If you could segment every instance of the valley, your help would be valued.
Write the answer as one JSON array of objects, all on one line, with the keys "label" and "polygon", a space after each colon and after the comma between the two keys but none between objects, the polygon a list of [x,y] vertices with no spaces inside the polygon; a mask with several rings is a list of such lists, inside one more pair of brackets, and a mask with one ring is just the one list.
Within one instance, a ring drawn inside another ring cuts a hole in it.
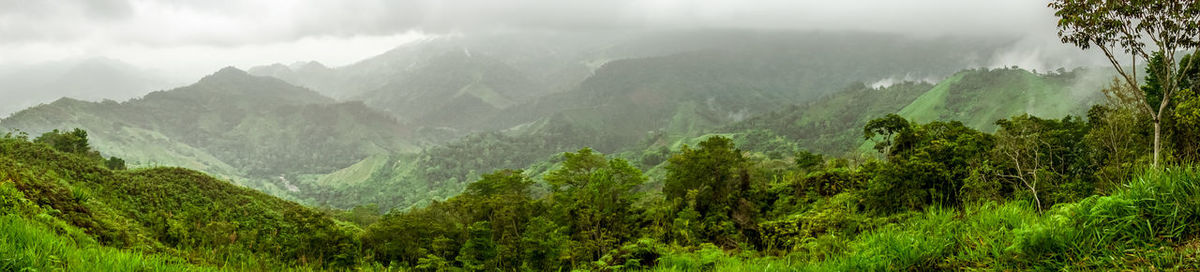
[{"label": "valley", "polygon": [[[522,3],[489,4],[476,11],[451,2],[427,6],[394,3],[294,6],[240,19],[203,11],[235,12],[231,3],[169,7],[205,26],[141,37],[151,24],[69,41],[106,46],[66,51],[67,58],[36,64],[17,53],[76,46],[31,34],[0,42],[1,56],[0,101],[0,271],[1046,271],[1057,270],[1200,271],[1200,73],[1197,57],[1200,5],[1158,1],[1126,3],[1059,0],[1035,5],[1039,12],[1009,26],[975,26],[978,9],[1010,13],[1031,3],[896,6],[906,18],[856,17],[853,4],[627,4],[637,13],[596,4],[589,13],[623,15],[598,19],[585,13],[549,16],[545,11],[573,9],[554,5],[489,13]],[[123,21],[96,21],[95,16],[143,16],[157,4],[115,1],[131,5],[127,14],[71,4],[21,5],[21,12],[74,10],[105,13],[82,16],[103,31]],[[0,35],[21,30],[4,24],[12,16],[0,11]],[[215,18],[251,24],[222,31]],[[809,21],[830,23],[805,28],[778,23]],[[777,11],[757,6],[778,6],[787,16],[765,20]],[[206,69],[197,78],[178,78],[195,69]],[[123,60],[91,56],[98,52],[121,55]],[[143,67],[153,62],[176,73]],[[397,5],[430,14],[406,14]],[[825,18],[822,12],[859,20]],[[355,17],[337,12],[358,7]],[[305,17],[305,23],[273,20]]]}]

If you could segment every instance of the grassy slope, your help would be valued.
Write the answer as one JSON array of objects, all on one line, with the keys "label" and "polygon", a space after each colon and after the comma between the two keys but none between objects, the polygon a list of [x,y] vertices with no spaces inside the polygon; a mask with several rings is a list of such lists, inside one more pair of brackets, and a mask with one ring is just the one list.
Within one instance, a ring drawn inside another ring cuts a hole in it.
[{"label": "grassy slope", "polygon": [[897,114],[912,120],[916,120],[919,122],[926,122],[937,119],[945,110],[944,102],[948,94],[948,89],[962,79],[966,72],[961,72],[953,75],[940,82],[928,91],[918,97],[908,105],[902,108]]},{"label": "grassy slope", "polygon": [[1077,84],[1075,82],[1105,82],[1101,80],[1084,80],[1096,76],[1081,70],[1060,76],[1035,74],[1025,70],[1004,68],[992,70],[969,70],[960,72],[941,82],[897,113],[912,121],[923,123],[938,120],[947,121],[951,120],[960,121],[970,127],[987,131],[994,131],[996,120],[1026,113],[1045,118],[1057,118],[1072,114],[1079,115],[1085,113],[1088,107],[1100,98],[1099,85]]},{"label": "grassy slope", "polygon": [[191,265],[176,257],[159,254],[149,254],[128,250],[123,250],[97,245],[94,241],[84,238],[74,238],[59,234],[42,224],[16,215],[0,215],[0,257],[0,270],[9,271],[43,270],[50,271],[60,270],[73,271],[215,271],[216,269]]},{"label": "grassy slope", "polygon": [[[316,267],[334,265],[340,252],[353,252],[347,246],[354,244],[351,234],[358,231],[308,208],[206,176],[198,172],[177,168],[154,168],[125,171],[110,171],[97,165],[95,160],[54,151],[45,146],[8,138],[0,138],[0,217],[0,227],[14,230],[1,235],[0,252],[12,253],[13,258],[0,258],[0,267],[60,267],[75,271],[127,271],[127,267],[170,267],[188,263],[245,270],[275,270],[299,264]],[[113,257],[96,263],[93,255]]]}]

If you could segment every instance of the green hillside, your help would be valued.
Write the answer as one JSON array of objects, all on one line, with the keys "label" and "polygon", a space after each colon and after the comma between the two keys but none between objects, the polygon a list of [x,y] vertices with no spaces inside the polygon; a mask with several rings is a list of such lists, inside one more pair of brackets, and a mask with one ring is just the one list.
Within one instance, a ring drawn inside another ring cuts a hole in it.
[{"label": "green hillside", "polygon": [[1097,91],[1106,80],[1100,73],[1085,70],[1061,71],[1050,74],[1035,74],[1027,70],[1012,68],[988,69],[968,70],[957,73],[944,80],[897,112],[902,116],[920,122],[927,122],[937,120],[951,120],[960,121],[971,127],[991,132],[996,129],[995,120],[1026,113],[1037,116],[1056,118],[1070,114],[1081,115],[1093,104],[1099,103],[1103,96]]},{"label": "green hillside", "polygon": [[472,54],[464,51],[452,51],[431,58],[413,68],[402,76],[391,80],[389,84],[350,99],[365,101],[367,105],[389,112],[398,118],[424,126],[472,129],[485,125],[481,121],[496,114],[500,111],[545,93],[546,88],[527,78],[523,73],[508,65],[489,56]]},{"label": "green hillside", "polygon": [[[354,234],[357,228],[295,203],[283,200],[193,171],[180,168],[145,168],[134,170],[111,170],[104,167],[98,154],[85,150],[68,153],[19,137],[4,136],[0,141],[0,230],[0,269],[20,271],[24,269],[86,271],[173,270],[275,270],[292,267],[332,268],[353,265],[356,257]],[[87,139],[81,140],[85,149]]]},{"label": "green hillside", "polygon": [[808,103],[791,106],[785,109],[762,114],[717,130],[721,131],[734,132],[749,130],[764,129],[786,137],[804,149],[824,154],[839,155],[854,151],[862,140],[862,128],[869,120],[898,111],[928,91],[933,85],[929,83],[903,82],[886,87],[872,88],[860,83],[853,84],[845,89]]},{"label": "green hillside", "polygon": [[191,168],[232,180],[237,183],[292,199],[302,199],[311,188],[325,185],[301,183],[303,176],[328,174],[351,166],[372,156],[418,151],[416,145],[423,141],[404,125],[394,119],[359,102],[335,102],[310,90],[293,86],[277,79],[251,76],[234,68],[226,68],[189,86],[149,94],[144,97],[124,102],[88,102],[66,99],[22,111],[0,121],[0,127],[37,134],[55,129],[82,128],[90,132],[95,146],[102,154],[125,158],[134,166],[175,166]]}]

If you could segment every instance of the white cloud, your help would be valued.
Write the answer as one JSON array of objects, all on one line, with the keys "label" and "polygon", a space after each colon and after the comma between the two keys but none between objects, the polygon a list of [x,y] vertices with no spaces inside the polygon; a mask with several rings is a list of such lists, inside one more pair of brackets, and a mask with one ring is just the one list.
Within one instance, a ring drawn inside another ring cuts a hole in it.
[{"label": "white cloud", "polygon": [[109,56],[141,66],[183,71],[186,75],[224,65],[248,66],[255,64],[313,59],[335,65],[379,53],[421,34],[523,29],[579,31],[602,29],[656,30],[660,29],[709,28],[860,30],[928,35],[1053,35],[1054,19],[1044,0],[838,0],[527,0],[192,0],[170,1],[140,0],[73,0],[51,1],[0,0],[0,57],[0,63],[14,65],[74,57]]}]

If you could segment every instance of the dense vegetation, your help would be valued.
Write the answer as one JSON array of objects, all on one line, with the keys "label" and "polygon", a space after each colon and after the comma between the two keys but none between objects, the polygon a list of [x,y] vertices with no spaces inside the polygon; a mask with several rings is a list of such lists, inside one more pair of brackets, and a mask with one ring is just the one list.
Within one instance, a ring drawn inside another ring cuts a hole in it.
[{"label": "dense vegetation", "polygon": [[417,150],[413,143],[419,141],[408,127],[360,102],[338,102],[309,90],[291,85],[277,79],[251,76],[234,68],[226,68],[185,87],[151,93],[143,97],[124,102],[89,102],[65,99],[25,110],[3,120],[2,126],[36,134],[62,128],[80,127],[89,131],[94,147],[106,155],[126,158],[129,164],[137,166],[175,166],[201,170],[276,195],[296,199],[305,197],[314,184],[306,183],[309,176],[326,174],[345,168],[373,155]]},{"label": "dense vegetation", "polygon": [[0,268],[19,271],[25,268],[81,270],[193,269],[207,267],[265,270],[301,265],[317,268],[335,268],[356,264],[358,243],[355,237],[358,227],[332,219],[323,213],[189,170],[178,168],[145,168],[133,170],[119,170],[125,166],[112,163],[114,158],[104,159],[88,147],[86,131],[77,130],[69,132],[53,131],[30,141],[22,135],[7,135],[0,139],[0,227]]},{"label": "dense vegetation", "polygon": [[[1145,169],[1150,154],[1147,118],[1121,98],[1144,90],[1129,90],[1117,85],[1105,91],[1110,101],[1092,108],[1087,119],[1071,116],[1053,120],[1023,114],[994,122],[996,133],[981,132],[958,121],[913,122],[893,113],[867,122],[860,132],[884,158],[853,161],[838,159],[823,161],[808,153],[782,157],[737,149],[732,139],[716,136],[670,153],[661,187],[650,184],[644,174],[621,158],[608,159],[587,148],[564,156],[563,162],[536,182],[515,169],[495,172],[468,186],[465,194],[410,211],[393,211],[364,230],[365,254],[399,267],[440,270],[448,268],[518,270],[702,269],[791,270],[999,269],[1008,270],[1079,268],[1104,269],[1152,266],[1167,269],[1196,269],[1194,244],[1200,229],[1192,209],[1198,174],[1181,155],[1167,169]],[[1180,106],[1192,103],[1197,97],[1179,95]],[[1172,132],[1192,129],[1172,126]],[[1191,149],[1182,143],[1172,148]]]},{"label": "dense vegetation", "polygon": [[[1144,79],[1132,79],[1114,59],[1119,78],[1097,95],[1096,71],[1066,69],[1042,74],[1015,68],[961,70],[936,84],[906,81],[888,86],[855,83],[837,93],[829,88],[849,77],[877,76],[885,69],[829,75],[796,71],[843,71],[870,66],[852,61],[797,61],[834,57],[801,50],[772,54],[777,49],[829,46],[785,39],[733,51],[729,45],[654,56],[600,61],[590,76],[549,79],[571,64],[529,73],[538,61],[511,66],[501,57],[474,57],[465,46],[415,61],[399,81],[363,83],[350,93],[378,101],[339,103],[310,90],[228,68],[189,86],[121,103],[65,100],[25,111],[5,120],[5,125],[35,127],[36,138],[20,132],[0,136],[0,270],[174,270],[547,271],[667,271],[1200,270],[1200,95],[1200,71],[1187,54],[1142,52],[1137,39],[1115,40],[1105,28],[1128,22],[1088,16],[1138,16],[1163,12],[1200,13],[1200,8],[1130,3],[1058,0],[1062,40],[1086,46],[1125,46],[1148,62]],[[311,208],[184,168],[148,166],[139,159],[128,166],[123,156],[162,156],[227,177],[248,179],[250,186],[323,208]],[[520,90],[572,83],[570,91],[538,96]],[[481,110],[448,115],[429,110],[458,105]],[[311,74],[350,72],[305,65]],[[883,52],[903,63],[921,56]],[[346,74],[325,74],[327,80],[347,80]],[[389,107],[390,117],[366,106]],[[865,53],[860,46],[839,49]],[[1149,22],[1172,22],[1168,15]],[[463,134],[478,128],[497,131]]]},{"label": "dense vegetation", "polygon": [[[347,67],[330,68],[314,62],[253,68],[250,73],[281,78],[257,77],[229,67],[188,86],[154,93],[125,102],[87,102],[69,99],[34,107],[0,120],[0,127],[36,133],[76,127],[89,131],[94,147],[104,155],[121,157],[134,167],[175,166],[198,170],[277,196],[309,205],[345,208],[374,204],[382,210],[413,207],[454,196],[482,174],[500,169],[534,167],[539,174],[556,162],[556,154],[586,146],[607,153],[617,153],[647,170],[666,160],[670,149],[703,135],[767,130],[816,153],[839,156],[853,151],[860,141],[854,131],[872,117],[897,111],[930,87],[923,83],[893,85],[894,96],[872,96],[862,84],[840,91],[855,81],[914,77],[936,79],[965,67],[969,56],[990,55],[1010,42],[1005,39],[910,38],[872,33],[817,33],[798,31],[710,31],[598,35],[565,35],[501,34],[431,40],[407,45]],[[775,109],[786,115],[804,115],[802,127],[763,118],[766,122],[735,123]],[[808,105],[802,108],[822,113],[798,112],[785,108],[794,104]],[[794,150],[762,150],[778,157]],[[1015,88],[997,88],[997,93],[1014,93]],[[362,102],[339,102],[323,95]],[[864,109],[860,111],[827,110],[850,107]]]},{"label": "dense vegetation", "polygon": [[[1200,231],[1200,203],[1195,203],[1200,173],[1183,162],[1193,161],[1188,140],[1171,141],[1173,163],[1161,169],[1144,169],[1149,156],[1149,123],[1126,97],[1146,90],[1127,90],[1116,84],[1105,91],[1110,101],[1092,108],[1087,118],[1044,119],[1024,114],[996,121],[996,133],[983,132],[956,121],[913,122],[895,113],[867,121],[860,133],[883,158],[828,159],[804,151],[768,130],[752,130],[727,136],[705,136],[668,150],[655,169],[664,173],[654,181],[640,169],[656,165],[645,156],[635,162],[585,149],[562,154],[560,161],[532,178],[521,170],[500,170],[467,185],[460,195],[419,207],[374,216],[380,207],[316,211],[177,167],[127,170],[120,157],[105,158],[91,148],[85,130],[52,131],[34,139],[10,134],[0,140],[4,201],[5,254],[4,267],[119,269],[123,267],[162,267],[272,270],[284,267],[443,270],[740,270],[1047,269],[1078,267],[1099,269],[1144,266],[1177,269],[1197,269],[1195,242]],[[544,141],[526,143],[496,133],[495,140],[515,145],[494,151],[515,155],[536,145],[567,146]],[[1185,121],[1197,97],[1181,91],[1175,116]],[[469,177],[461,170],[432,168],[418,175],[442,175],[449,180]],[[1168,135],[1189,133],[1192,128],[1172,121]],[[115,255],[111,262],[95,262],[95,254]],[[512,157],[508,163],[532,157]]]}]

